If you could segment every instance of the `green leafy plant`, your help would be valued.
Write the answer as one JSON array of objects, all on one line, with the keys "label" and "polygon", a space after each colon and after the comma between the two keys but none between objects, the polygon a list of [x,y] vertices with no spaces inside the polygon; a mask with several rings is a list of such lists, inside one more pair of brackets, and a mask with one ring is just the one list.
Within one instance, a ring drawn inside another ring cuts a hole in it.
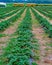
[{"label": "green leafy plant", "polygon": [[32,65],[37,65],[37,63],[36,62],[32,62]]}]

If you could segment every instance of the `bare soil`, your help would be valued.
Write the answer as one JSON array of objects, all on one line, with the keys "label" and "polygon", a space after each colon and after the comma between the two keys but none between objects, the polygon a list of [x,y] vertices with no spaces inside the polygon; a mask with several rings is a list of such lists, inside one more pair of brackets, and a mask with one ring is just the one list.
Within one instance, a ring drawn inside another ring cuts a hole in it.
[{"label": "bare soil", "polygon": [[[46,36],[44,30],[43,29],[39,23],[38,22],[31,10],[30,10],[32,18],[32,24],[33,22],[32,27],[32,32],[35,36],[35,38],[37,38],[40,45],[40,60],[37,61],[38,65],[52,65],[52,49],[51,51],[52,48],[50,48],[50,50],[49,47],[46,46],[47,43],[51,43],[52,38],[51,40],[47,35]],[[49,49],[49,51],[49,52],[46,50],[47,49]]]}]

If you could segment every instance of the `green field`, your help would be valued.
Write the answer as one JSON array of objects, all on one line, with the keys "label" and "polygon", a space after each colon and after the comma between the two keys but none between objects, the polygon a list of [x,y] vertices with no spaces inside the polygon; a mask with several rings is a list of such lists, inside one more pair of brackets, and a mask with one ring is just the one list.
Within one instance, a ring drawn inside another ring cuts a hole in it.
[{"label": "green field", "polygon": [[26,6],[27,5],[21,6],[13,6],[13,4],[7,4],[7,7],[1,8],[0,9],[0,65],[51,65],[52,63],[52,6],[50,5],[45,5],[47,6],[43,5],[29,6],[30,5]]}]

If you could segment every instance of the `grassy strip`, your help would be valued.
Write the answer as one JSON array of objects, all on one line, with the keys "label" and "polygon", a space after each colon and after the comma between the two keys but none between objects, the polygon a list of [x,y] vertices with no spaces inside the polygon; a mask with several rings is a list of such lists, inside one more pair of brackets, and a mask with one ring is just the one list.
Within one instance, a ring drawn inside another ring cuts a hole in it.
[{"label": "grassy strip", "polygon": [[4,21],[0,23],[0,32],[4,31],[6,28],[7,28],[14,22],[20,17],[23,12],[24,12],[25,8],[22,8],[24,9],[20,9],[22,10],[14,16],[9,19]]},{"label": "grassy strip", "polygon": [[44,18],[40,15],[33,9],[31,7],[33,14],[34,12],[35,17],[36,17],[43,27],[46,33],[48,33],[50,38],[52,38],[52,25]]},{"label": "grassy strip", "polygon": [[52,43],[51,43],[49,44],[47,45],[51,47],[52,47]]},{"label": "grassy strip", "polygon": [[0,34],[0,38],[3,37],[9,36],[5,34]]},{"label": "grassy strip", "polygon": [[47,43],[46,46],[51,47],[52,50],[52,41],[51,43]]},{"label": "grassy strip", "polygon": [[[31,31],[32,29],[32,24],[30,12],[28,7],[25,18],[23,20],[20,24],[16,32],[16,34],[19,36],[17,38],[13,38],[9,41],[7,46],[4,50],[4,54],[1,56],[0,65],[4,65],[2,64],[7,65],[37,65],[34,61],[33,63],[34,58],[35,60],[36,52],[34,53],[33,51],[40,49],[36,47],[39,47],[37,45],[37,41],[35,40],[33,40],[33,35]],[[34,42],[36,44],[31,44]]]}]

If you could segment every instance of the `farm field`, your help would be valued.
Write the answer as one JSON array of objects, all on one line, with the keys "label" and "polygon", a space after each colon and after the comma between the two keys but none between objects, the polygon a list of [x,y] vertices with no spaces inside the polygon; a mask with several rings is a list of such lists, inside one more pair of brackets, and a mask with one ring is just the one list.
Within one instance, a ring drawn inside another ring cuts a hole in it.
[{"label": "farm field", "polygon": [[40,5],[37,6],[33,5],[32,7],[32,4],[28,4],[26,7],[26,5],[22,5],[22,4],[19,6],[20,5],[16,6],[16,4],[13,6],[9,7],[9,6],[4,8],[0,8],[0,65],[52,65],[52,6],[48,5],[47,6],[43,5],[42,6]]}]

